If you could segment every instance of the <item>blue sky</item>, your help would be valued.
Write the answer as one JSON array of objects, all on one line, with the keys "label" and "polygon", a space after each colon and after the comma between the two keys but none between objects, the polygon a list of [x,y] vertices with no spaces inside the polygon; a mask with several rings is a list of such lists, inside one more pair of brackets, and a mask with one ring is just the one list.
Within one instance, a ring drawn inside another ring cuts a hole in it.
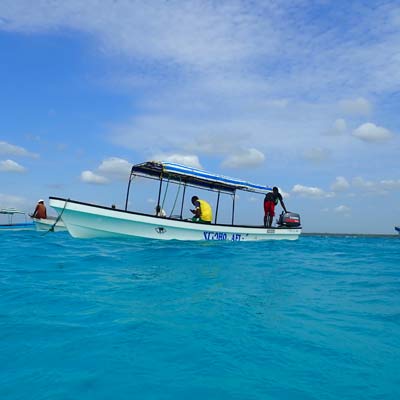
[{"label": "blue sky", "polygon": [[[400,82],[400,3],[396,1],[321,1],[293,0],[252,1],[97,1],[1,0],[0,9],[0,207],[12,206],[30,211],[39,197],[59,196],[103,204],[123,205],[129,165],[151,159],[169,160],[258,183],[280,186],[287,208],[301,214],[305,232],[392,233],[394,224],[400,224],[399,122]],[[262,197],[243,195],[238,199],[241,222],[259,223],[263,218]],[[144,210],[152,211],[157,192],[143,184],[143,199],[134,204]]]}]

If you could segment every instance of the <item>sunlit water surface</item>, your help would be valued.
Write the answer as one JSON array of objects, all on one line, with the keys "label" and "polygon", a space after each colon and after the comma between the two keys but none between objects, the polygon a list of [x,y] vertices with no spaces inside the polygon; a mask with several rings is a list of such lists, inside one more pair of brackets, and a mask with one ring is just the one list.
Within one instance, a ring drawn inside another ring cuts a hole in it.
[{"label": "sunlit water surface", "polygon": [[46,236],[33,232],[0,233],[0,399],[356,399],[400,399],[400,238],[374,238],[306,236],[295,242],[283,241],[256,243],[211,243],[167,242],[148,240],[74,240],[66,233],[50,233]]}]

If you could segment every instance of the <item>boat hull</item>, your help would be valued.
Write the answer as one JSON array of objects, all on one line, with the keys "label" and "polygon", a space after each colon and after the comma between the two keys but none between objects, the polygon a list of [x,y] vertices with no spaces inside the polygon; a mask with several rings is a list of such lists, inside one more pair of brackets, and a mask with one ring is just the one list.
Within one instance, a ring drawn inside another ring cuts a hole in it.
[{"label": "boat hull", "polygon": [[258,227],[202,224],[184,220],[164,218],[142,214],[64,199],[51,197],[49,203],[62,217],[63,221],[71,236],[78,238],[123,237],[139,237],[166,240],[211,241],[248,241],[271,240],[297,240],[301,232],[301,228],[268,228]]},{"label": "boat hull", "polygon": [[29,230],[33,230],[34,228],[34,224],[32,223],[14,223],[12,224],[0,224],[0,231],[10,231]]},{"label": "boat hull", "polygon": [[33,218],[34,223],[37,231],[49,231],[50,229],[55,232],[66,231],[68,230],[62,220],[57,221],[55,225],[56,219],[46,218],[48,219],[41,219]]}]

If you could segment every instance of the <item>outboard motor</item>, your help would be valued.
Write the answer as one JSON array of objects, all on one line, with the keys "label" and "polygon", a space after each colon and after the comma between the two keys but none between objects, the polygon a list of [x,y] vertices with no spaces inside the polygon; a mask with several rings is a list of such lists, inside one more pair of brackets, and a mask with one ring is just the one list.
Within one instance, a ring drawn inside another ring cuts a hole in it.
[{"label": "outboard motor", "polygon": [[288,212],[287,213],[283,212],[282,212],[279,217],[277,221],[277,225],[285,227],[294,228],[300,227],[300,215],[296,213]]}]

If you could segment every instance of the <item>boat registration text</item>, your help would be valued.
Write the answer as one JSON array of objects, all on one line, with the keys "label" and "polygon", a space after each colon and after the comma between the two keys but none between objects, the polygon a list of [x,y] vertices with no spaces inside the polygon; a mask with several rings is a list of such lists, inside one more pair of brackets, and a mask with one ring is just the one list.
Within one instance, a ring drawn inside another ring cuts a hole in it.
[{"label": "boat registration text", "polygon": [[242,240],[242,234],[235,233],[215,232],[205,232],[207,231],[203,232],[204,236],[204,239],[208,241],[238,241]]}]

